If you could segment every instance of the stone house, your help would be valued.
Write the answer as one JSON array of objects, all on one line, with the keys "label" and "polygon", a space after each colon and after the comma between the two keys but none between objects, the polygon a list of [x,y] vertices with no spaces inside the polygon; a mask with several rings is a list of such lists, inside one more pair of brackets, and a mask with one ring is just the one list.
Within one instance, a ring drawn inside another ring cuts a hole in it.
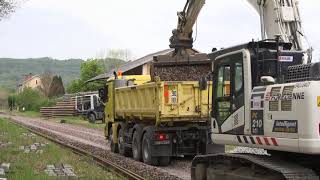
[{"label": "stone house", "polygon": [[41,86],[41,79],[40,75],[34,75],[31,73],[25,75],[24,76],[21,83],[18,84],[17,88],[17,92],[20,93],[26,88],[30,88],[35,89]]}]

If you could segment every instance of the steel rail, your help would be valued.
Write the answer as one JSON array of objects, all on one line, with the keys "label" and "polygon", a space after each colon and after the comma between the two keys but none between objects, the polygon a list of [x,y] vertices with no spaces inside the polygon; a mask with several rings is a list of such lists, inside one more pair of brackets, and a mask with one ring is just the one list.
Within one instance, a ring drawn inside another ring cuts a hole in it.
[{"label": "steel rail", "polygon": [[81,155],[86,156],[91,158],[101,166],[105,168],[108,167],[112,169],[116,172],[127,178],[131,180],[143,180],[146,179],[141,176],[116,164],[106,159],[93,154],[81,148],[74,146],[70,144],[66,144],[66,143],[62,141],[49,136],[44,133],[37,131],[27,125],[21,124],[17,122],[11,118],[9,118],[10,122],[11,122],[32,132],[33,133],[38,135],[60,145],[70,149],[74,152]]}]

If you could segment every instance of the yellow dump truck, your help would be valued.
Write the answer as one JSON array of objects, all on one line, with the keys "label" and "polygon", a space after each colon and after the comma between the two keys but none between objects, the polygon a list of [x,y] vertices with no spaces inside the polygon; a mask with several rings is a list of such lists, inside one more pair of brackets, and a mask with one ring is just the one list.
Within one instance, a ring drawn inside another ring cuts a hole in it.
[{"label": "yellow dump truck", "polygon": [[212,86],[210,82],[184,81],[162,81],[158,78],[151,82],[150,76],[127,76],[109,80],[104,90],[100,92],[101,99],[105,101],[105,119],[106,123],[105,134],[109,140],[112,151],[127,156],[133,156],[134,160],[142,161],[148,164],[155,165],[169,165],[171,156],[179,156],[205,154],[207,149],[208,130],[208,120],[211,103],[211,99],[210,94]]}]

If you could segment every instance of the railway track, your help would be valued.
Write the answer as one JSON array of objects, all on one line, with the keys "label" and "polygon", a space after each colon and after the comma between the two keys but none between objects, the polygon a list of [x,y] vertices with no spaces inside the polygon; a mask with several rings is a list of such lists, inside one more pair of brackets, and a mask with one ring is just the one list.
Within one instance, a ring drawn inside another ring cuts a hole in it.
[{"label": "railway track", "polygon": [[83,149],[64,142],[45,134],[41,132],[31,128],[22,124],[20,124],[14,121],[10,121],[15,124],[17,124],[16,125],[27,129],[31,132],[45,138],[58,144],[62,146],[70,149],[74,152],[81,155],[86,156],[91,158],[101,166],[105,168],[110,168],[121,175],[131,180],[144,180],[145,178],[135,173],[116,164],[106,159],[93,154],[90,152]]},{"label": "railway track", "polygon": [[[190,174],[191,162],[192,159],[187,158],[174,158],[169,166],[161,167],[151,166],[138,161],[136,161],[129,157],[125,157],[110,151],[109,145],[104,136],[103,131],[104,130],[87,128],[70,124],[65,124],[57,123],[53,121],[36,118],[31,118],[3,113],[0,113],[0,118],[4,118],[16,123],[19,125],[27,128],[42,134],[49,139],[65,146],[74,147],[77,149],[84,150],[84,152],[78,152],[74,150],[77,153],[89,156],[105,167],[109,166],[105,164],[98,159],[108,160],[109,164],[111,170],[111,165],[115,165],[115,172],[119,171],[119,175],[121,173],[122,169],[131,171],[127,174],[136,174],[145,179],[170,180],[190,180],[191,178]],[[128,179],[134,179],[134,177],[128,177]],[[126,177],[131,175],[122,175]],[[93,156],[97,157],[99,158],[94,158]]]}]

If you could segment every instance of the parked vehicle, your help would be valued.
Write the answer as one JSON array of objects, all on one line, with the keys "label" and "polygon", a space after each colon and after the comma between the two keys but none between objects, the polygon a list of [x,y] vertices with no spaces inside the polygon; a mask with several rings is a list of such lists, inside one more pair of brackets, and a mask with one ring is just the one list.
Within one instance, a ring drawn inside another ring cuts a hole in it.
[{"label": "parked vehicle", "polygon": [[88,95],[76,96],[76,109],[78,112],[78,113],[82,115],[88,119],[90,123],[94,123],[98,120],[102,120],[103,123],[104,121],[104,105],[100,100],[100,98],[98,94],[90,94]]}]

